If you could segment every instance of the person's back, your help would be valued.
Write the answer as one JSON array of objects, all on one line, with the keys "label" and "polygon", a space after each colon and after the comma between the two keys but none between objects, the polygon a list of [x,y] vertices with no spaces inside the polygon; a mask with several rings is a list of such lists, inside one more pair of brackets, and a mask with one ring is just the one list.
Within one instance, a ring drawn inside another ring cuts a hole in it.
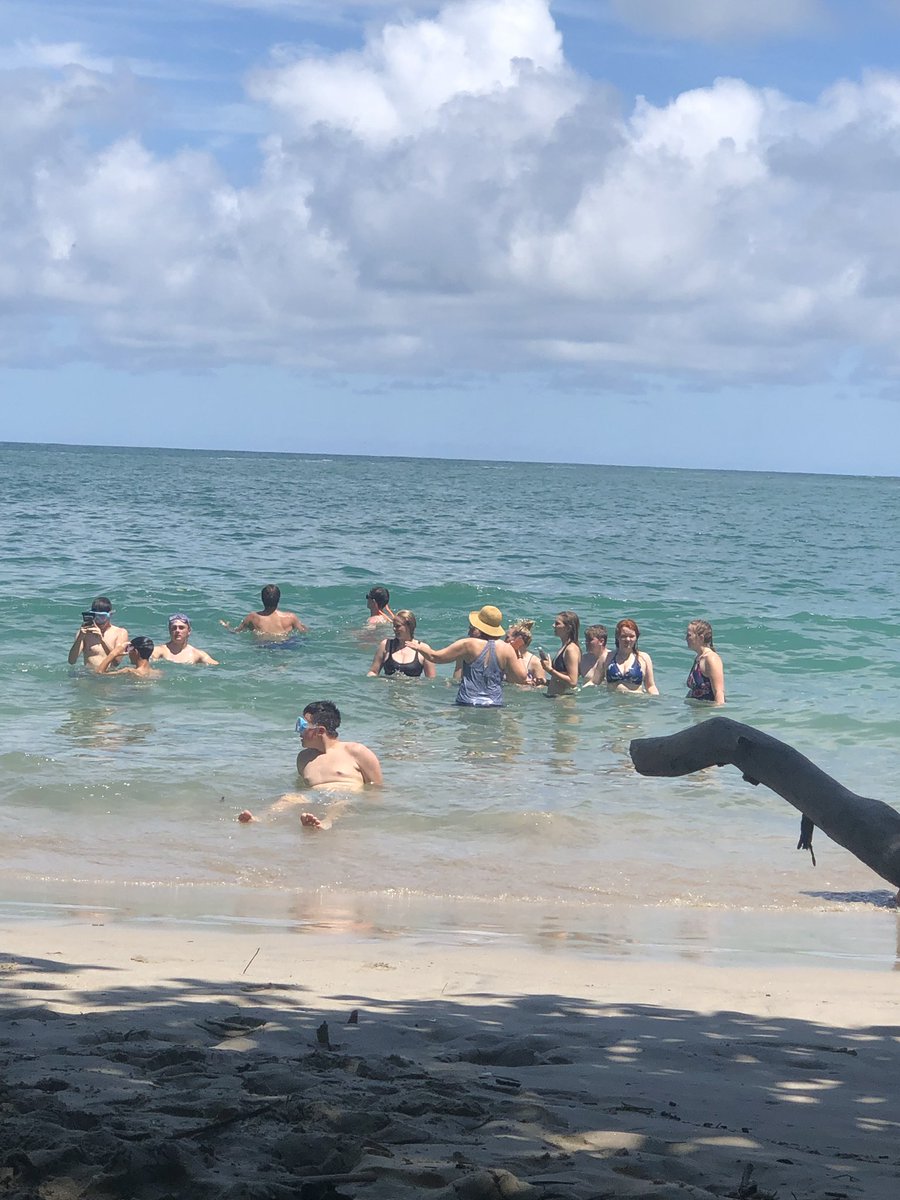
[{"label": "person's back", "polygon": [[262,610],[247,614],[237,627],[232,628],[224,619],[219,624],[235,633],[241,633],[248,629],[258,634],[270,637],[285,638],[292,632],[308,632],[307,627],[294,612],[280,610],[278,606],[281,595],[280,590],[275,584],[269,584],[261,589]]},{"label": "person's back", "polygon": [[503,670],[499,661],[497,640],[488,638],[484,643],[484,648],[473,661],[463,661],[461,679],[456,698],[457,705],[479,707],[498,707],[503,705]]}]

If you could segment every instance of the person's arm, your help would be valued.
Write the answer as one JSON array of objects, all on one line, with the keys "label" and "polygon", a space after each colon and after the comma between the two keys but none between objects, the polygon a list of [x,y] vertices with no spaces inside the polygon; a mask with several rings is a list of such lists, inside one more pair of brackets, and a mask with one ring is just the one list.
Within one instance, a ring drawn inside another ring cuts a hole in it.
[{"label": "person's arm", "polygon": [[605,648],[602,653],[598,656],[594,664],[587,673],[583,686],[598,686],[606,682],[606,666],[610,651]]},{"label": "person's arm", "polygon": [[308,632],[308,628],[299,618],[296,614],[291,614],[292,618],[291,626],[290,627],[298,632]]},{"label": "person's arm", "polygon": [[97,673],[109,673],[111,667],[118,664],[127,651],[127,643],[123,646],[116,646],[110,651],[108,651],[104,658],[99,664],[96,669]]},{"label": "person's arm", "polygon": [[347,747],[360,769],[365,783],[381,787],[383,779],[380,763],[376,755],[367,747],[358,743],[353,743]]},{"label": "person's arm", "polygon": [[501,641],[496,643],[497,654],[498,660],[508,679],[520,684],[528,684],[528,679],[527,669],[523,660],[519,658],[514,649],[507,643]]},{"label": "person's arm", "polygon": [[423,673],[426,678],[436,678],[436,669],[435,664],[427,660],[423,660]]},{"label": "person's arm", "polygon": [[705,654],[701,670],[710,681],[713,695],[713,704],[722,706],[725,702],[724,671],[721,658],[716,652]]},{"label": "person's arm", "polygon": [[659,695],[659,691],[655,683],[653,669],[652,661],[649,655],[640,651],[640,656],[643,673],[645,689],[649,695]]},{"label": "person's arm", "polygon": [[465,658],[470,650],[470,644],[473,639],[463,638],[440,650],[435,650],[426,643],[412,640],[407,643],[426,660],[433,663],[442,664],[454,661],[458,658]]},{"label": "person's arm", "polygon": [[388,638],[381,641],[375,654],[369,670],[367,676],[377,676],[382,668],[387,651]]},{"label": "person's arm", "polygon": [[84,639],[86,633],[90,627],[82,625],[78,630],[68,654],[68,665],[75,665],[84,648]]},{"label": "person's arm", "polygon": [[232,627],[227,621],[220,619],[220,625],[227,629],[228,631],[236,634],[244,631],[249,628],[253,628],[252,618],[257,614],[251,613],[246,615],[236,627]]},{"label": "person's arm", "polygon": [[220,665],[219,662],[206,652],[198,649],[197,652],[198,655],[197,662],[205,665]]},{"label": "person's arm", "polygon": [[549,655],[542,662],[545,671],[548,675],[565,683],[570,686],[575,687],[578,681],[578,667],[580,660],[580,649],[575,643],[569,643],[565,648],[563,654],[566,670],[561,672],[553,666]]},{"label": "person's arm", "polygon": [[530,660],[523,659],[523,664],[526,668],[526,676],[530,672],[534,686],[546,686],[547,680],[543,666],[538,655],[534,653],[530,653]]}]

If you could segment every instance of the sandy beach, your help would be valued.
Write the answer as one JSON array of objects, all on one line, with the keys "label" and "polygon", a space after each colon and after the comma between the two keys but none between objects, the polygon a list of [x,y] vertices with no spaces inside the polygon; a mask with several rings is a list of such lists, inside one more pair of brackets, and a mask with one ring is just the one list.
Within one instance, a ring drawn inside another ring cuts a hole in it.
[{"label": "sandy beach", "polygon": [[489,946],[432,946],[412,938],[390,942],[101,922],[8,922],[4,927],[0,1195],[58,1200],[99,1197],[401,1197],[707,1197],[894,1200],[900,1187],[897,1115],[891,1105],[900,1068],[895,977],[890,971],[598,961]]}]

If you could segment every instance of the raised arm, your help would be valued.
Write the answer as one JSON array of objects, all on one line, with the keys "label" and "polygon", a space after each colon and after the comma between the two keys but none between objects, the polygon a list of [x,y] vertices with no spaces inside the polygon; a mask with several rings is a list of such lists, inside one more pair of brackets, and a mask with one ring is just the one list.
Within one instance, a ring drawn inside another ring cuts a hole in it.
[{"label": "raised arm", "polygon": [[563,650],[563,657],[566,669],[563,671],[557,670],[552,664],[549,654],[546,659],[542,661],[542,665],[547,675],[563,682],[572,687],[578,686],[578,672],[581,654],[578,645],[571,641]]},{"label": "raised arm", "polygon": [[249,628],[253,628],[252,621],[252,617],[256,615],[253,613],[246,615],[236,627],[231,626],[230,623],[222,619],[219,622],[222,627],[233,633],[240,633]]},{"label": "raised arm", "polygon": [[99,664],[96,669],[98,673],[108,673],[111,667],[118,664],[127,651],[127,643],[123,646],[116,646],[112,650],[107,652],[104,658]]},{"label": "raised arm", "polygon": [[291,628],[299,632],[308,632],[308,628],[299,618],[296,614],[291,614],[292,617]]},{"label": "raised arm", "polygon": [[407,643],[426,660],[433,663],[442,664],[454,661],[458,658],[468,658],[471,653],[471,643],[473,639],[463,638],[440,650],[435,650],[426,643],[412,640]]},{"label": "raised arm", "polygon": [[83,651],[84,645],[84,638],[87,631],[87,627],[82,625],[77,632],[74,640],[68,654],[68,665],[74,665]]}]

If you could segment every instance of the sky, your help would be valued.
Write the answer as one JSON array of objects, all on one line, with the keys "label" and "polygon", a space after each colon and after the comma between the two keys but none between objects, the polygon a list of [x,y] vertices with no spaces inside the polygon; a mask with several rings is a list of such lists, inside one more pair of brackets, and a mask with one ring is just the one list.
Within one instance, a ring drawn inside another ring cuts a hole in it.
[{"label": "sky", "polygon": [[900,0],[357,0],[5,0],[0,27],[0,440],[476,458],[896,475],[900,415]]}]

